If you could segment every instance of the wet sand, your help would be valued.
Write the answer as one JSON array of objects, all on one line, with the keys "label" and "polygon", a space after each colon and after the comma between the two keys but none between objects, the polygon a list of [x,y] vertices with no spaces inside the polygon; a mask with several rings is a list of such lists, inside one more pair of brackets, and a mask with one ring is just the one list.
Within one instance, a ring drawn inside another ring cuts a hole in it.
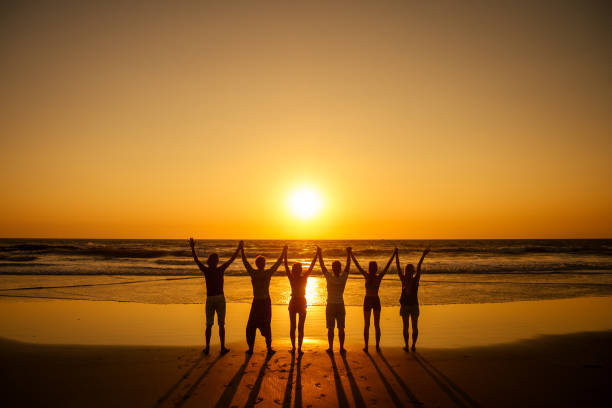
[{"label": "wet sand", "polygon": [[228,407],[255,406],[259,407],[408,406],[470,407],[486,406],[610,406],[612,398],[609,388],[612,378],[612,332],[594,332],[543,337],[494,346],[447,349],[420,348],[416,353],[406,353],[398,348],[383,348],[382,353],[363,353],[358,344],[350,344],[345,357],[337,353],[330,357],[321,343],[307,345],[302,358],[292,358],[286,342],[276,342],[277,354],[266,357],[260,337],[253,357],[246,356],[243,344],[232,344],[230,353],[220,357],[216,346],[207,357],[197,347],[158,347],[37,345],[6,340],[0,341],[0,352],[3,373],[2,398],[4,406],[97,406]]},{"label": "wet sand", "polygon": [[[202,344],[204,337],[204,308],[202,304],[172,304],[162,305],[125,302],[59,300],[46,301],[2,300],[0,304],[0,337],[29,343],[52,344],[191,346]],[[430,348],[447,348],[494,345],[546,335],[567,334],[588,331],[612,331],[612,297],[582,298],[481,304],[421,305],[419,345]],[[245,329],[250,307],[249,303],[228,303],[226,323],[227,342],[242,344],[245,340]],[[398,347],[403,345],[399,307],[383,307],[381,312],[382,346]],[[306,344],[326,342],[325,306],[309,306],[305,328]],[[347,305],[346,330],[347,341],[361,344],[363,336],[363,307]],[[272,305],[272,330],[274,342],[288,338],[289,323],[287,305]],[[217,325],[213,328],[212,344],[218,344]],[[375,334],[371,326],[371,338]]]}]

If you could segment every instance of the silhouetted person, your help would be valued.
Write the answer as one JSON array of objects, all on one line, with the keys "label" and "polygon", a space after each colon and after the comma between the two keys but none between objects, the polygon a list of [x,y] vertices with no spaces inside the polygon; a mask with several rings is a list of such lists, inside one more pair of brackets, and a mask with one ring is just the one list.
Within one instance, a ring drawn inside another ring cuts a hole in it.
[{"label": "silhouetted person", "polygon": [[306,289],[308,277],[309,277],[315,264],[318,254],[316,253],[306,273],[302,275],[302,264],[298,262],[293,264],[290,271],[287,259],[287,255],[285,252],[284,262],[286,273],[289,279],[291,287],[291,298],[288,306],[290,321],[290,336],[292,347],[292,353],[295,353],[295,342],[296,320],[296,315],[299,315],[298,332],[298,355],[304,354],[301,349],[304,336],[304,327],[307,311]]},{"label": "silhouetted person", "polygon": [[416,271],[416,275],[414,275],[414,266],[410,264],[405,265],[405,272],[403,274],[400,266],[399,255],[396,256],[396,265],[399,277],[402,283],[402,291],[400,299],[400,312],[403,322],[403,335],[405,343],[404,351],[409,351],[408,345],[409,335],[409,319],[412,319],[412,351],[415,351],[415,347],[418,336],[418,319],[419,315],[418,290],[421,273],[421,266],[425,257],[430,251],[430,249],[425,249],[418,263]]},{"label": "silhouetted person", "polygon": [[230,259],[219,267],[219,258],[217,253],[213,253],[208,257],[206,266],[202,264],[199,260],[195,250],[195,242],[193,238],[190,238],[189,242],[194,260],[204,275],[206,283],[207,295],[205,308],[206,316],[206,328],[205,332],[206,340],[206,346],[203,351],[207,355],[209,352],[210,342],[212,327],[214,323],[214,314],[217,313],[217,320],[219,328],[219,334],[222,354],[226,353],[230,350],[225,347],[225,326],[224,328],[226,309],[226,301],[224,296],[223,287],[224,272],[234,260],[238,254],[238,252],[242,247],[242,240]]},{"label": "silhouetted person", "polygon": [[380,352],[380,339],[381,335],[380,324],[380,319],[381,305],[378,293],[381,282],[389,267],[393,260],[397,255],[397,250],[396,248],[381,274],[377,274],[378,266],[375,261],[369,262],[369,266],[367,274],[361,267],[356,259],[351,252],[351,256],[356,266],[365,278],[366,295],[364,299],[363,309],[364,313],[364,341],[365,345],[363,350],[368,353],[370,319],[373,311],[374,316],[374,320],[376,340],[376,350]]},{"label": "silhouetted person", "polygon": [[345,337],[345,317],[346,315],[343,294],[346,284],[350,268],[351,252],[351,248],[347,247],[347,257],[346,266],[341,275],[341,263],[337,261],[332,262],[332,274],[329,273],[323,260],[321,248],[317,247],[317,252],[322,272],[327,282],[326,324],[328,331],[328,339],[329,347],[326,351],[331,354],[333,350],[334,330],[337,323],[340,346],[340,352],[345,353],[344,345]]},{"label": "silhouetted person", "polygon": [[253,299],[246,330],[246,338],[249,348],[247,353],[252,354],[255,340],[256,330],[259,329],[261,334],[265,337],[268,353],[271,354],[275,352],[271,346],[272,335],[271,334],[271,300],[269,294],[270,279],[281,263],[286,254],[287,246],[284,247],[282,252],[275,264],[269,269],[265,269],[266,258],[260,255],[256,257],[255,262],[257,269],[252,268],[246,257],[243,246],[240,249],[243,262],[246,269],[251,278],[253,293]]}]

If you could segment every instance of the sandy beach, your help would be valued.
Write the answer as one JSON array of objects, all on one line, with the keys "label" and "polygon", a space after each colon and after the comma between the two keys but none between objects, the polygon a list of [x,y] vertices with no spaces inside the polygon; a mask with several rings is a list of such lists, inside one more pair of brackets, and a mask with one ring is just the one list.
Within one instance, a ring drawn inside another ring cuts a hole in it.
[{"label": "sandy beach", "polygon": [[236,407],[245,406],[271,407],[284,406],[440,406],[608,406],[612,399],[608,391],[612,372],[612,317],[609,312],[612,297],[490,304],[423,306],[418,353],[405,353],[401,348],[400,326],[396,308],[383,308],[382,354],[362,352],[362,319],[356,306],[347,310],[347,355],[327,355],[322,307],[309,309],[303,357],[294,359],[289,352],[286,307],[276,306],[273,311],[274,346],[278,352],[267,359],[262,338],[258,336],[255,353],[250,359],[245,353],[243,322],[249,304],[228,304],[228,311],[234,318],[227,323],[231,352],[220,357],[215,326],[211,354],[206,356],[201,353],[202,334],[202,305],[152,305],[129,303],[77,301],[3,301],[0,311],[4,339],[0,343],[3,366],[2,395],[9,406],[186,406]]},{"label": "sandy beach", "polygon": [[612,331],[543,337],[495,346],[454,349],[419,349],[417,353],[406,353],[398,348],[383,348],[382,353],[364,354],[358,344],[350,344],[345,357],[337,353],[332,357],[325,353],[323,344],[309,345],[300,360],[287,352],[287,344],[276,343],[277,353],[269,359],[260,347],[251,358],[245,355],[243,344],[232,344],[230,353],[220,357],[215,350],[208,356],[202,356],[200,347],[157,347],[36,345],[3,340],[0,347],[3,364],[3,399],[6,406],[99,406],[226,407],[255,406],[261,407],[406,406],[467,407],[490,406],[609,406],[612,401],[609,388],[612,371]]}]

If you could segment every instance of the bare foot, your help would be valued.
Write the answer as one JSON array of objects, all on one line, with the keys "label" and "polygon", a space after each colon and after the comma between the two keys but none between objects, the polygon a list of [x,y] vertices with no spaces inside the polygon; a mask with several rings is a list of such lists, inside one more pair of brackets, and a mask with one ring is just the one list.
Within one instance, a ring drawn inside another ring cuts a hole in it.
[{"label": "bare foot", "polygon": [[379,354],[381,351],[381,350],[379,346],[377,344],[376,349],[376,350]]},{"label": "bare foot", "polygon": [[346,353],[346,349],[342,347],[341,349],[340,347],[340,354],[345,355]]},{"label": "bare foot", "polygon": [[411,349],[412,349],[413,352],[417,351],[416,350],[416,348],[414,344],[413,344]]},{"label": "bare foot", "polygon": [[329,348],[325,350],[327,353],[331,355],[332,353],[333,355],[333,349]]},{"label": "bare foot", "polygon": [[408,346],[406,346],[402,349],[406,352],[409,352],[410,350]]},{"label": "bare foot", "polygon": [[300,356],[304,354],[304,353],[300,348],[298,351],[298,355],[300,355]]},{"label": "bare foot", "polygon": [[268,355],[272,355],[277,352],[274,349],[270,348],[268,348],[267,353]]},{"label": "bare foot", "polygon": [[253,353],[253,349],[249,349],[244,352],[247,354],[252,355]]},{"label": "bare foot", "polygon": [[225,354],[229,352],[231,350],[225,347],[222,347],[220,351],[221,354]]},{"label": "bare foot", "polygon": [[202,351],[202,353],[208,355],[209,353],[209,347],[205,347]]},{"label": "bare foot", "polygon": [[364,347],[363,350],[365,353],[369,353],[368,350],[368,348],[366,347]]},{"label": "bare foot", "polygon": [[291,348],[293,349],[289,350],[289,353],[294,354],[295,354],[296,349],[295,348]]}]

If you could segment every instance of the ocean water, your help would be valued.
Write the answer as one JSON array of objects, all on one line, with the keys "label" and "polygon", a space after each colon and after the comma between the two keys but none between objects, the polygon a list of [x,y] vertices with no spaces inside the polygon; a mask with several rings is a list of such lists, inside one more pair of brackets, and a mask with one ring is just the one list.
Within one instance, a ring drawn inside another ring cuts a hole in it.
[{"label": "ocean water", "polygon": [[[612,295],[612,240],[376,240],[294,241],[263,240],[246,242],[245,248],[251,263],[256,255],[264,255],[270,264],[275,261],[286,243],[289,247],[289,261],[308,264],[314,255],[316,245],[321,246],[328,268],[333,260],[347,261],[345,247],[350,246],[363,267],[370,261],[377,261],[381,269],[395,248],[399,247],[402,265],[408,262],[416,264],[423,248],[430,247],[431,251],[424,263],[419,295],[421,304],[480,303]],[[202,275],[192,259],[187,240],[92,240],[70,239],[0,239],[0,297],[7,299],[78,299],[167,304],[182,303],[201,303],[205,295]],[[250,281],[239,258],[227,270],[225,282],[225,296],[230,302],[251,302]],[[212,252],[217,252],[223,262],[234,250],[238,241],[222,240],[202,240],[197,242],[197,250],[202,262]],[[393,265],[384,279],[380,291],[382,306],[397,306],[400,293],[400,283]],[[349,305],[361,305],[365,291],[363,279],[353,265],[345,293],[345,302]],[[325,282],[317,265],[308,284],[307,297],[310,305],[325,305]],[[274,304],[286,304],[290,295],[289,285],[282,266],[271,282],[271,297]]]}]

